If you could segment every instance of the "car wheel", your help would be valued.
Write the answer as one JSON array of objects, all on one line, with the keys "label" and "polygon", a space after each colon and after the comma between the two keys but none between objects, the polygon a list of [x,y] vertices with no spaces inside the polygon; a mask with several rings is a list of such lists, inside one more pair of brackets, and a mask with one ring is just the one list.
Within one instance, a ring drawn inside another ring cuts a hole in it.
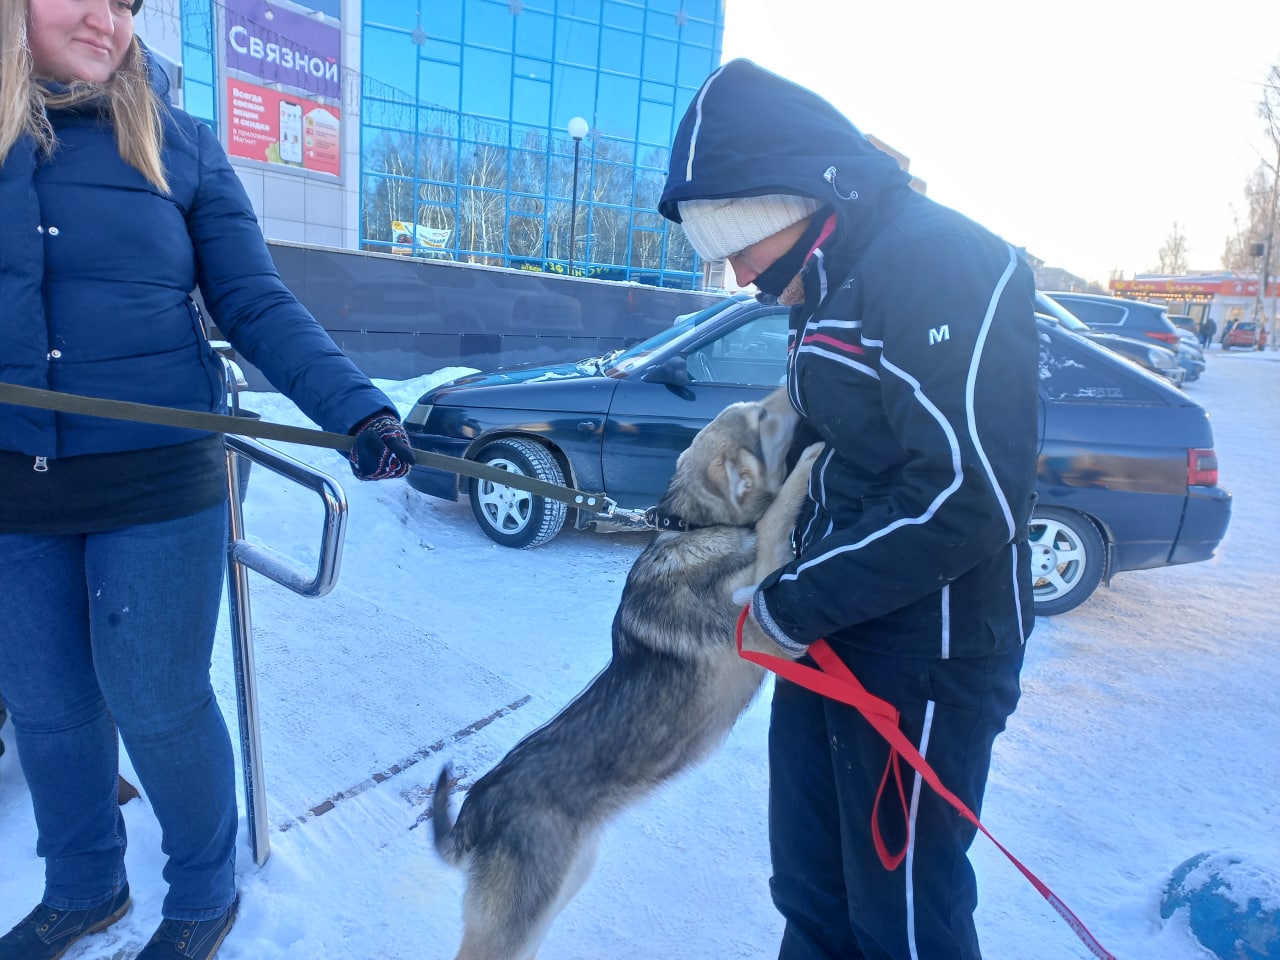
[{"label": "car wheel", "polygon": [[1102,580],[1106,563],[1106,551],[1102,537],[1094,523],[1084,515],[1073,511],[1041,506],[1035,510],[1029,526],[1029,540],[1035,614],[1050,616],[1070,611],[1088,599]]},{"label": "car wheel", "polygon": [[[550,540],[563,528],[568,508],[564,502],[536,495],[484,479],[474,478],[469,483],[470,500],[474,516],[484,533],[496,543],[513,548],[533,548]],[[549,450],[540,444],[529,439],[511,438],[487,444],[475,458],[482,464],[558,485],[564,485],[564,472]]]}]

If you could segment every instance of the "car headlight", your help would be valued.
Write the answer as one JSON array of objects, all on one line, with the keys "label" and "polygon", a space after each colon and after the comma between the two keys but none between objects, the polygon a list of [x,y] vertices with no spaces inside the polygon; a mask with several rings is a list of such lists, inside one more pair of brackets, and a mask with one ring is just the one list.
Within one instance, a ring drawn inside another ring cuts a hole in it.
[{"label": "car headlight", "polygon": [[1177,366],[1176,360],[1169,354],[1165,351],[1154,349],[1149,349],[1149,363],[1153,368],[1168,369]]}]

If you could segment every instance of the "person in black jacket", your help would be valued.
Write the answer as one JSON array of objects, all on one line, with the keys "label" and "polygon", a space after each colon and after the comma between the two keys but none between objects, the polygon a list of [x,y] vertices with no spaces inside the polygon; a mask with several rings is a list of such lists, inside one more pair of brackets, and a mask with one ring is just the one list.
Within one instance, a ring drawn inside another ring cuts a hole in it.
[{"label": "person in black jacket", "polygon": [[[158,928],[136,960],[205,960],[216,952],[236,915],[235,851],[238,817],[232,744],[209,677],[225,569],[228,504],[223,437],[216,434],[5,405],[0,412],[0,682],[34,809],[46,879],[40,902],[21,920],[17,903],[0,904],[1,960],[48,960],[62,955],[74,942],[117,921],[129,908],[116,736],[125,744],[163,834],[167,891]],[[143,0],[4,0],[0,16],[0,381],[66,393],[225,413],[226,393],[222,362],[207,338],[190,292],[198,286],[212,319],[234,347],[323,429],[354,435],[350,467],[360,479],[395,478],[407,473],[414,455],[392,402],[349,360],[283,284],[272,262],[247,196],[212,130],[164,101],[165,80],[134,35],[133,19]]]},{"label": "person in black jacket", "polygon": [[[909,189],[907,175],[824,99],[745,60],[734,60],[706,80],[679,126],[660,208],[707,261],[727,258],[739,282],[792,306],[787,390],[803,419],[796,445],[825,440],[795,532],[796,559],[760,583],[751,599],[748,638],[788,657],[803,657],[809,644],[824,637],[870,692],[896,706],[902,730],[950,788],[975,812],[980,808],[994,740],[1017,704],[1024,646],[1034,620],[1026,537],[1036,475],[1038,354],[1031,273],[1018,251],[977,224]],[[786,960],[847,958],[965,960],[980,957],[973,915],[978,894],[966,853],[976,831],[916,776],[906,777],[906,804],[876,801],[889,747],[855,710],[778,679],[771,717],[769,825],[773,868],[771,895],[786,921],[779,957]],[[872,818],[901,865],[875,851]]]},{"label": "person in black jacket", "polygon": [[1208,349],[1217,330],[1217,324],[1212,318],[1206,315],[1202,321],[1198,333],[1198,339],[1203,349]]}]

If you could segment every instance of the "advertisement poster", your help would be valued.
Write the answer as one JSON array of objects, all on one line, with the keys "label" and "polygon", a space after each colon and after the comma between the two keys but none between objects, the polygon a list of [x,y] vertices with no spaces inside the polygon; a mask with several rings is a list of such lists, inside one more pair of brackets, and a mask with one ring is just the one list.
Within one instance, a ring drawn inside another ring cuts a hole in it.
[{"label": "advertisement poster", "polygon": [[281,91],[269,89],[235,79],[227,79],[228,153],[234,157],[286,165],[336,176],[340,175],[340,118],[338,108]]},{"label": "advertisement poster", "polygon": [[231,157],[255,160],[337,176],[341,173],[340,126],[342,84],[340,59],[341,27],[322,14],[310,17],[266,0],[224,0],[224,53],[227,70],[227,147]]},{"label": "advertisement poster", "polygon": [[398,220],[392,220],[393,243],[413,245],[416,241],[416,246],[434,249],[443,249],[447,246],[452,232],[450,228],[434,228],[419,224],[414,224]]}]

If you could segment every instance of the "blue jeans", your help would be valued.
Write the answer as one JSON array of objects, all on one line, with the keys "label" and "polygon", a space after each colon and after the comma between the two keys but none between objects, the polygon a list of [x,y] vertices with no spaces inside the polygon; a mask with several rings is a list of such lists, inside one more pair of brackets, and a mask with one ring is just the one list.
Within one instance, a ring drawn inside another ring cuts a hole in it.
[{"label": "blue jeans", "polygon": [[88,535],[0,535],[0,688],[12,720],[17,751],[32,796],[38,833],[37,852],[45,861],[46,883],[43,902],[58,909],[83,909],[107,901],[125,883],[125,824],[117,804],[118,730],[161,827],[169,889],[162,908],[165,918],[200,921],[220,916],[233,902],[237,812],[232,744],[210,682],[211,655],[221,599],[227,540],[226,504],[184,518]]}]

